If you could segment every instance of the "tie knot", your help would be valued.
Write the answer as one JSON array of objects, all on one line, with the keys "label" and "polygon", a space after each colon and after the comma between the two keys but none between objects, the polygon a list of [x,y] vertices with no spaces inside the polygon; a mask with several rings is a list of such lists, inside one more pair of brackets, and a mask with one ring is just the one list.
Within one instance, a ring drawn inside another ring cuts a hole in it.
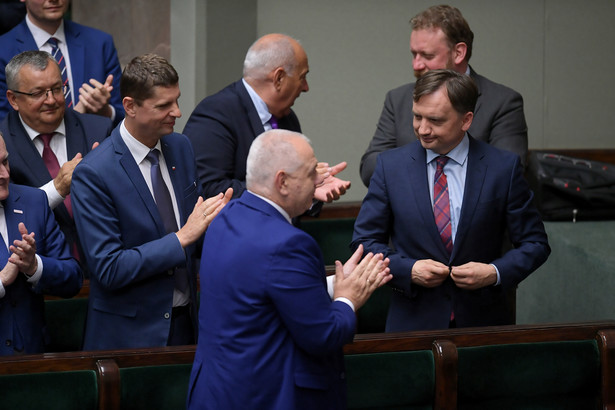
[{"label": "tie knot", "polygon": [[438,171],[442,171],[449,159],[449,157],[445,156],[440,156],[436,158],[436,162],[437,168]]},{"label": "tie knot", "polygon": [[44,145],[44,147],[49,147],[50,145],[50,141],[54,135],[53,133],[49,133],[47,134],[40,134],[39,137],[42,141]]},{"label": "tie knot", "polygon": [[272,115],[269,121],[270,124],[272,129],[278,129],[278,121],[276,117]]},{"label": "tie knot", "polygon": [[152,164],[150,165],[154,166],[158,165],[159,161],[159,153],[158,149],[153,149],[147,154],[146,159]]},{"label": "tie knot", "polygon": [[52,37],[48,39],[47,43],[51,45],[53,47],[57,47],[58,45],[58,40],[54,37]]}]

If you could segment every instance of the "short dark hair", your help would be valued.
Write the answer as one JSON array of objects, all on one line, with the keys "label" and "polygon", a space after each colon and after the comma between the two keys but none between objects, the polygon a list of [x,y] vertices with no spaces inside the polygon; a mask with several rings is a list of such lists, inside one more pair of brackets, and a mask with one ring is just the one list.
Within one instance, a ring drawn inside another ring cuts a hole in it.
[{"label": "short dark hair", "polygon": [[43,71],[47,69],[48,64],[56,65],[60,74],[60,70],[56,61],[48,52],[37,50],[32,50],[30,51],[25,51],[13,57],[6,66],[5,70],[7,89],[12,90],[19,88],[19,73],[24,66],[30,66],[39,71]]},{"label": "short dark hair", "polygon": [[158,86],[170,87],[178,84],[179,78],[177,73],[173,66],[164,58],[155,54],[144,54],[133,58],[128,65],[124,68],[120,82],[120,91],[122,98],[127,97],[131,97],[139,103],[153,95],[153,87]]},{"label": "short dark hair", "polygon": [[467,22],[459,10],[454,7],[446,5],[433,6],[418,14],[409,21],[413,30],[439,28],[443,31],[447,38],[451,48],[456,44],[462,42],[467,45],[466,61],[469,61],[472,54],[472,46],[474,35]]},{"label": "short dark hair", "polygon": [[418,102],[420,98],[426,95],[432,94],[443,86],[446,87],[448,97],[455,111],[463,115],[469,112],[474,112],[475,107],[478,96],[478,89],[473,79],[468,75],[459,73],[453,70],[447,69],[440,70],[430,70],[416,80],[413,95],[414,102]]}]

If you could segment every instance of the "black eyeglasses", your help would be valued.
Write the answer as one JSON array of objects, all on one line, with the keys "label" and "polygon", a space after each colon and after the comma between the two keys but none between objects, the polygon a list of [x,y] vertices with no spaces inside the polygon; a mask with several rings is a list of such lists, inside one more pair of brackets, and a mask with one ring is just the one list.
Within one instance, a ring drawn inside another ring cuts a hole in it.
[{"label": "black eyeglasses", "polygon": [[15,90],[9,90],[15,93],[27,96],[35,100],[43,100],[47,99],[49,91],[51,92],[54,98],[58,98],[60,95],[64,96],[67,90],[67,86],[59,86],[61,87],[56,87],[44,90],[36,91],[31,93],[23,92]]}]

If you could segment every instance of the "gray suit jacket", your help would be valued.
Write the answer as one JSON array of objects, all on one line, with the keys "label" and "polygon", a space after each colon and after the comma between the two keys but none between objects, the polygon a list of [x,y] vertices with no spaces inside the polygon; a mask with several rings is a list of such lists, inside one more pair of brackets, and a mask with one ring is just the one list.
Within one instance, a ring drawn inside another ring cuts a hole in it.
[{"label": "gray suit jacket", "polygon": [[[527,128],[523,110],[523,99],[519,93],[507,87],[489,80],[471,69],[471,75],[478,87],[479,95],[475,110],[475,115],[469,133],[475,138],[486,142],[496,147],[517,153],[521,158],[521,163],[525,166],[528,145]],[[384,106],[374,136],[361,160],[360,173],[364,184],[368,186],[375,167],[378,154],[386,150],[402,146],[417,139],[414,133],[412,122],[413,117],[412,112],[414,83],[410,83],[389,91],[386,96]]]}]

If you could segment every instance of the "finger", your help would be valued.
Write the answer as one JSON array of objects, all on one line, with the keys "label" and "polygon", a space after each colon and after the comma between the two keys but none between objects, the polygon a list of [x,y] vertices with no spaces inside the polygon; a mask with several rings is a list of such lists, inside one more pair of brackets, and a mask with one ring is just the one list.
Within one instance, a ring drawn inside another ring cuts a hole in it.
[{"label": "finger", "polygon": [[93,150],[93,149],[97,148],[100,144],[98,141],[96,142],[94,142],[91,149]]},{"label": "finger", "polygon": [[346,264],[351,263],[349,264],[356,265],[357,265],[361,259],[363,252],[364,249],[362,244],[360,244],[355,251],[347,261]]},{"label": "finger", "polygon": [[93,87],[97,89],[103,88],[103,83],[102,83],[97,80],[93,78],[92,77],[89,81],[89,82],[92,86]]},{"label": "finger", "polygon": [[21,221],[18,225],[18,229],[21,235],[23,236],[28,234],[28,231],[24,223],[22,222]]},{"label": "finger", "polygon": [[109,74],[107,77],[104,85],[107,87],[112,87],[113,77],[114,79],[113,74]]},{"label": "finger", "polygon": [[347,168],[347,162],[344,161],[337,164],[330,168],[330,171],[331,175],[335,175],[340,172]]}]

